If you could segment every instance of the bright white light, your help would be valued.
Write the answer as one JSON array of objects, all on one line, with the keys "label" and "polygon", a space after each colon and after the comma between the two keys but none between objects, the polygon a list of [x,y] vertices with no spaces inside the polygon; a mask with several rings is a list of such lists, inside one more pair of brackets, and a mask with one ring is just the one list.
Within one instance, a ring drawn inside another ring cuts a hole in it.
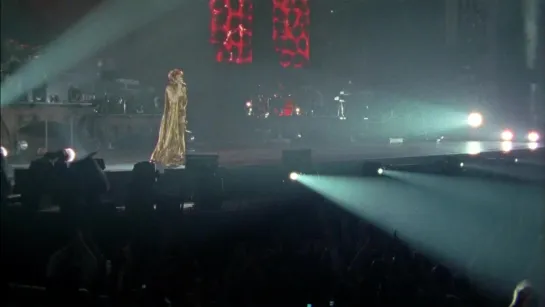
[{"label": "bright white light", "polygon": [[509,130],[504,130],[501,134],[501,139],[504,141],[512,141],[513,137],[514,139],[514,134]]},{"label": "bright white light", "polygon": [[252,106],[252,102],[248,101],[247,103],[246,101],[246,107],[251,107]]},{"label": "bright white light", "polygon": [[477,128],[481,126],[483,122],[483,118],[481,114],[479,113],[472,113],[470,114],[469,115],[467,121],[470,126],[474,128]]},{"label": "bright white light", "polygon": [[481,153],[482,151],[482,147],[480,142],[470,141],[472,142],[467,142],[466,147],[466,153],[470,155],[477,155]]},{"label": "bright white light", "polygon": [[340,97],[338,96],[337,95],[334,99],[335,101],[339,101]]},{"label": "bright white light", "polygon": [[7,149],[5,147],[1,146],[0,147],[0,151],[2,155],[2,156],[7,157],[9,153]]},{"label": "bright white light", "polygon": [[382,168],[378,168],[377,173],[378,175],[382,175],[384,173],[384,169]]},{"label": "bright white light", "polygon": [[527,137],[528,139],[528,141],[532,142],[536,142],[538,141],[540,137],[538,133],[534,131],[533,131],[529,133]]},{"label": "bright white light", "polygon": [[513,147],[512,142],[508,141],[505,141],[501,143],[501,147],[502,151],[506,153],[511,151]]},{"label": "bright white light", "polygon": [[18,146],[20,150],[24,150],[23,151],[28,149],[28,142],[24,140],[18,142]]},{"label": "bright white light", "polygon": [[459,164],[460,168],[463,168],[464,167],[464,163],[462,162]]},{"label": "bright white light", "polygon": [[535,142],[531,142],[527,144],[528,148],[528,149],[532,150],[536,150],[538,148],[538,144]]},{"label": "bright white light", "polygon": [[68,156],[67,162],[73,162],[76,158],[76,153],[73,149],[69,148],[68,148],[64,149],[64,150]]},{"label": "bright white light", "polygon": [[298,179],[299,175],[299,174],[295,172],[291,172],[289,176],[290,180],[295,181]]}]

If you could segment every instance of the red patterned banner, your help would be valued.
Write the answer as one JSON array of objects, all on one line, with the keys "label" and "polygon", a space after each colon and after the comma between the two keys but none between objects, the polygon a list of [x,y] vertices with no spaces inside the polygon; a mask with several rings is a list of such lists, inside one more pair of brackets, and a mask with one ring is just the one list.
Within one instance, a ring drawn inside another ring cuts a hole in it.
[{"label": "red patterned banner", "polygon": [[216,62],[226,62],[240,64],[252,63],[252,39],[253,5],[251,0],[210,0],[209,5],[211,16],[211,23],[210,27],[211,33],[211,43],[216,46]]},{"label": "red patterned banner", "polygon": [[284,67],[292,67],[299,68],[304,66],[310,61],[310,11],[309,0],[273,0],[273,39],[275,43],[276,52],[280,54],[280,64]]}]

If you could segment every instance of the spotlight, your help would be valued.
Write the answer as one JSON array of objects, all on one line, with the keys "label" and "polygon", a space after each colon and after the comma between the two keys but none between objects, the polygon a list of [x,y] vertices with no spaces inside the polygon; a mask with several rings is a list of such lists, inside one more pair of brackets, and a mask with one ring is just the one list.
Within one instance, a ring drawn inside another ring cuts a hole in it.
[{"label": "spotlight", "polygon": [[481,142],[480,142],[471,141],[466,143],[466,154],[473,155],[479,155],[482,151],[482,147]]},{"label": "spotlight", "polygon": [[0,152],[3,157],[8,157],[9,152],[8,151],[5,147],[1,146],[0,147]]},{"label": "spotlight", "polygon": [[532,151],[537,149],[538,148],[538,144],[535,142],[531,142],[527,144],[528,148],[528,149]]},{"label": "spotlight", "polygon": [[76,157],[76,152],[71,148],[68,148],[64,149],[64,151],[67,155],[67,158],[68,159],[65,161],[70,163],[75,161]]},{"label": "spotlight", "polygon": [[290,180],[295,181],[299,178],[299,174],[295,172],[291,172],[289,175]]},{"label": "spotlight", "polygon": [[510,152],[513,148],[512,142],[510,141],[503,141],[501,144],[501,146],[502,152],[506,153]]},{"label": "spotlight", "polygon": [[465,166],[464,162],[462,162],[459,158],[452,156],[448,157],[447,157],[442,161],[440,163],[440,169],[442,173],[447,174],[456,174],[462,172]]},{"label": "spotlight", "polygon": [[470,113],[468,117],[467,122],[471,127],[476,128],[480,127],[481,126],[483,122],[483,118],[481,114],[479,113]]},{"label": "spotlight", "polygon": [[505,130],[501,133],[501,137],[502,141],[512,141],[514,134],[509,130]]},{"label": "spotlight", "polygon": [[533,131],[532,131],[528,133],[527,137],[528,141],[533,142],[537,142],[540,138],[539,134],[537,132]]},{"label": "spotlight", "polygon": [[364,162],[362,168],[361,172],[362,176],[380,176],[384,174],[385,167],[379,162]]},{"label": "spotlight", "polygon": [[23,140],[18,142],[18,146],[19,150],[23,151],[27,150],[29,146],[27,141]]}]

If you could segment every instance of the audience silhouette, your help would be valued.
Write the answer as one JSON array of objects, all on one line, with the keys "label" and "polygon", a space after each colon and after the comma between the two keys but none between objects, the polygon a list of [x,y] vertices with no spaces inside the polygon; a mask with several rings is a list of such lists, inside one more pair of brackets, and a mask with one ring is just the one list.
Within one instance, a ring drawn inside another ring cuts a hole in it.
[{"label": "audience silhouette", "polygon": [[[184,217],[182,208],[174,210],[174,199],[159,197],[156,189],[157,175],[152,164],[145,162],[135,165],[125,212],[119,212],[102,199],[110,186],[104,171],[91,154],[75,163],[67,164],[65,156],[58,152],[35,161],[29,171],[35,175],[35,188],[30,196],[22,198],[27,208],[17,222],[2,218],[2,229],[43,229],[27,231],[29,235],[8,240],[2,247],[2,264],[7,270],[3,277],[3,287],[9,288],[11,306],[21,306],[16,302],[28,300],[30,295],[17,296],[17,288],[7,283],[44,285],[47,296],[37,306],[83,305],[156,306],[470,306],[505,306],[509,303],[499,298],[484,295],[466,278],[412,250],[394,234],[385,233],[365,221],[342,210],[325,200],[263,208],[256,212],[240,214],[226,213],[192,212],[191,218]],[[45,194],[50,195],[50,202],[59,206],[59,219],[45,228],[19,222],[47,223],[37,217]],[[535,295],[527,281],[517,284],[510,307],[534,306]],[[6,196],[11,189],[2,158],[2,209],[6,208]],[[231,221],[225,231],[214,225],[226,224],[227,219]],[[33,269],[42,267],[44,274],[31,273]],[[19,251],[19,241],[31,246]],[[210,234],[209,227],[221,229]],[[47,264],[39,259],[48,258]],[[18,236],[14,233],[2,236]]]}]

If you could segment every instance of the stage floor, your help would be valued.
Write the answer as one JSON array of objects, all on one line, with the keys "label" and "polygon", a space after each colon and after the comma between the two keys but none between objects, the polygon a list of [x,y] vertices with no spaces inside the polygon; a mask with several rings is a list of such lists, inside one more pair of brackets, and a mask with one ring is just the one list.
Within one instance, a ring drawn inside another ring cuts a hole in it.
[{"label": "stage floor", "polygon": [[[226,148],[215,150],[196,150],[194,154],[219,154],[220,167],[233,168],[246,166],[275,165],[280,163],[282,151],[288,149],[297,149],[308,148],[312,149],[313,161],[317,163],[370,160],[379,159],[392,159],[454,154],[477,154],[481,152],[490,152],[529,149],[534,150],[542,147],[543,144],[519,142],[508,143],[504,142],[477,142],[473,141],[463,142],[419,142],[400,144],[378,144],[374,143],[364,144],[352,144],[345,146],[336,146],[306,147],[283,144],[270,145],[258,147],[244,148],[239,146],[235,149]],[[104,159],[106,164],[106,171],[114,172],[119,171],[130,171],[135,163],[148,160],[152,152],[144,152],[113,150],[99,152],[95,157]],[[12,164],[12,168],[27,168],[29,164]],[[80,158],[85,153],[79,153]]]}]

